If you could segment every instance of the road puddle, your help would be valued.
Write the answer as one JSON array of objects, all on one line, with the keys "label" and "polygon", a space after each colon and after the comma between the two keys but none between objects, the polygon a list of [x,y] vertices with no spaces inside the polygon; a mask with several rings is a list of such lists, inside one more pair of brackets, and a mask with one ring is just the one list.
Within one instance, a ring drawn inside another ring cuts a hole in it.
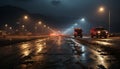
[{"label": "road puddle", "polygon": [[[105,50],[99,49],[97,47],[97,51],[95,48],[95,50],[90,48],[87,46],[81,44],[76,41],[77,40],[71,39],[72,42],[70,42],[70,45],[74,52],[73,58],[74,56],[74,62],[78,62],[83,64],[85,66],[89,68],[94,68],[95,69],[104,67],[105,68],[110,68],[112,64],[116,64],[116,59],[111,55],[107,52],[103,51]],[[112,45],[108,43],[109,44],[105,43],[101,43],[104,44],[105,44],[109,45],[107,44]],[[81,52],[83,53],[78,53]]]}]

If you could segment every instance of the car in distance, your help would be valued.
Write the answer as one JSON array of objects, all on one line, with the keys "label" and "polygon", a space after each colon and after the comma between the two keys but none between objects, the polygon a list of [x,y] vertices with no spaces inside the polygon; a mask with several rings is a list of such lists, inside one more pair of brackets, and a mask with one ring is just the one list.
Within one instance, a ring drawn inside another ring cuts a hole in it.
[{"label": "car in distance", "polygon": [[90,31],[91,38],[95,37],[98,38],[103,38],[101,37],[107,38],[109,34],[107,30],[102,27],[95,27],[97,28],[92,28]]},{"label": "car in distance", "polygon": [[83,34],[82,36],[82,29],[80,28],[75,28],[74,31],[74,37],[78,37],[82,38]]}]

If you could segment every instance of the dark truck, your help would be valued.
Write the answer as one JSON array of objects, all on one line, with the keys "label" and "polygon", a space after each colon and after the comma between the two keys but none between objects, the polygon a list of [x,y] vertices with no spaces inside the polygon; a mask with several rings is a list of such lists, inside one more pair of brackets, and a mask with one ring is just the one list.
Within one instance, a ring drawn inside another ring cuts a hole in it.
[{"label": "dark truck", "polygon": [[97,28],[92,28],[90,31],[91,38],[95,37],[98,38],[103,38],[101,37],[107,38],[109,34],[107,30],[102,27],[95,27]]},{"label": "dark truck", "polygon": [[75,28],[74,31],[74,37],[78,37],[82,38],[83,37],[82,33],[82,29],[80,28]]}]

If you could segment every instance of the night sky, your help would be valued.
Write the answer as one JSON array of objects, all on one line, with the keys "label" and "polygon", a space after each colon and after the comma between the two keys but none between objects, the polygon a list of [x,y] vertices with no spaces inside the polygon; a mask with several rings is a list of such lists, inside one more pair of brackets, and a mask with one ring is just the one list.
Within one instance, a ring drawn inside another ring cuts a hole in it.
[{"label": "night sky", "polygon": [[[41,14],[47,16],[49,16],[53,18],[53,20],[55,20],[53,24],[56,28],[59,27],[57,28],[64,30],[62,29],[66,29],[68,28],[72,25],[77,22],[82,18],[84,17],[85,18],[87,23],[86,26],[85,27],[89,26],[87,25],[88,24],[92,27],[99,25],[103,25],[103,26],[107,27],[108,17],[108,10],[111,10],[111,26],[112,26],[111,28],[112,32],[120,32],[120,21],[119,17],[120,18],[119,14],[120,10],[120,4],[119,6],[120,1],[118,0],[0,0],[0,6],[10,5],[19,7],[24,9],[30,12],[30,13],[34,13]],[[98,15],[98,11],[97,11],[100,6],[104,6],[105,8],[105,13],[102,15]],[[86,28],[85,28],[83,29],[88,29]]]}]

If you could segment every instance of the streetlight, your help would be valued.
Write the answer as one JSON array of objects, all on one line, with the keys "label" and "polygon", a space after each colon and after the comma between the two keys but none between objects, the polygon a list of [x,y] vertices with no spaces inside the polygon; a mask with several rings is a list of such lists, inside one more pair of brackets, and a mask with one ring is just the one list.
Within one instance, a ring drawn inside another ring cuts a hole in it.
[{"label": "streetlight", "polygon": [[47,28],[50,29],[50,27]]},{"label": "streetlight", "polygon": [[100,7],[99,10],[99,12],[104,12],[104,7]]},{"label": "streetlight", "polygon": [[28,18],[27,14],[26,16],[25,14],[24,19],[27,20]]},{"label": "streetlight", "polygon": [[73,24],[76,26],[79,24],[77,23]]},{"label": "streetlight", "polygon": [[8,24],[5,24],[5,30],[7,33],[8,25]]},{"label": "streetlight", "polygon": [[35,25],[35,30],[37,30],[37,27]]},{"label": "streetlight", "polygon": [[81,21],[84,22],[85,20],[85,18],[82,18]]},{"label": "streetlight", "polygon": [[40,25],[43,23],[40,21],[37,23]]},{"label": "streetlight", "polygon": [[10,30],[12,30],[12,27],[9,27]]},{"label": "streetlight", "polygon": [[14,30],[17,32],[18,32],[18,29]]},{"label": "streetlight", "polygon": [[46,27],[46,25],[43,26]]},{"label": "streetlight", "polygon": [[8,27],[8,24],[5,24],[5,27]]},{"label": "streetlight", "polygon": [[26,27],[24,26],[26,25],[22,25],[22,28]]},{"label": "streetlight", "polygon": [[25,32],[27,32],[27,29],[25,29]]},{"label": "streetlight", "polygon": [[[109,15],[108,14],[109,19],[109,25],[108,23],[109,29],[109,33],[111,30],[110,29],[111,23],[110,18],[111,20],[111,13],[109,9],[109,13],[108,11]],[[100,7],[99,10],[99,12],[104,12],[105,10],[105,8],[104,7]]]}]

